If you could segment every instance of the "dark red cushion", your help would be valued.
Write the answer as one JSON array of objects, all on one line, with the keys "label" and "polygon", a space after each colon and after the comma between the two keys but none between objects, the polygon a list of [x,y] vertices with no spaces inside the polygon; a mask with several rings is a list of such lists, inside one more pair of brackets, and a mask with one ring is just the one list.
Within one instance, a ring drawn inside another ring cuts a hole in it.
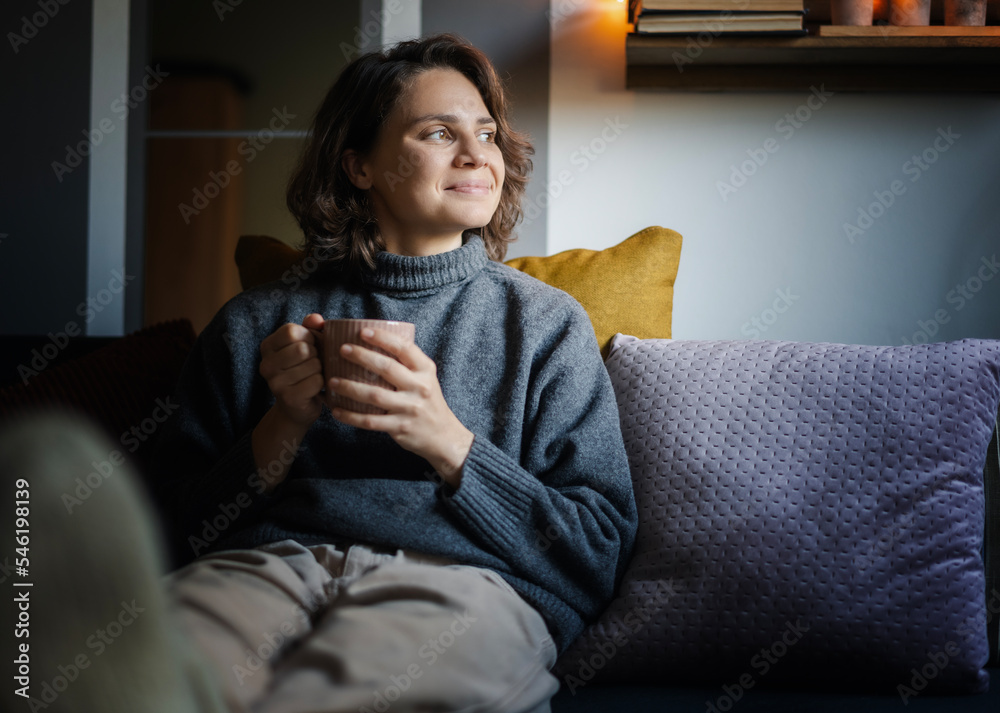
[{"label": "dark red cushion", "polygon": [[145,458],[148,447],[159,426],[174,410],[170,398],[182,366],[195,341],[195,334],[189,319],[180,319],[164,322],[141,329],[76,359],[44,369],[27,382],[0,389],[0,424],[21,417],[31,411],[67,409],[83,414],[104,430],[126,460],[141,471],[145,468]]}]

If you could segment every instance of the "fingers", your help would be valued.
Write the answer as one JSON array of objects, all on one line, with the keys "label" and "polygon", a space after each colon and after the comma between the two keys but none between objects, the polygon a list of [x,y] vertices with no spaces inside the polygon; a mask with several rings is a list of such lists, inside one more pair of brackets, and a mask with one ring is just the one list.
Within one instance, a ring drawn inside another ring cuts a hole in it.
[{"label": "fingers", "polygon": [[433,367],[434,362],[421,351],[413,342],[401,339],[398,335],[385,331],[367,328],[361,331],[362,339],[369,343],[382,349],[390,354],[406,367],[414,370],[424,368]]},{"label": "fingers", "polygon": [[401,419],[397,415],[387,414],[383,415],[367,414],[351,411],[341,408],[334,408],[331,413],[337,420],[347,425],[367,430],[381,431],[391,433],[397,428]]},{"label": "fingers", "polygon": [[323,387],[324,383],[323,375],[320,372],[305,376],[300,380],[291,384],[287,389],[289,400],[293,400],[297,398],[307,399],[319,394]]},{"label": "fingers", "polygon": [[[346,358],[390,382],[395,381],[400,385],[394,390],[379,385],[343,379],[329,379],[328,391],[358,402],[376,407],[386,413],[371,414],[361,413],[342,408],[332,408],[332,416],[342,423],[359,428],[387,433],[402,447],[426,459],[455,488],[460,481],[461,467],[474,439],[473,433],[465,428],[446,403],[431,359],[416,347],[387,340],[376,340],[370,334],[367,340],[373,348],[376,341],[414,363],[429,362],[430,367],[411,370],[395,358],[357,345],[344,345],[341,352]],[[460,449],[453,446],[457,443],[463,444]]]},{"label": "fingers", "polygon": [[285,323],[262,341],[260,345],[260,352],[263,358],[271,352],[277,352],[296,342],[304,342],[311,345],[316,343],[313,332],[307,327],[293,323]]},{"label": "fingers", "polygon": [[[307,327],[288,322],[263,340],[260,346],[261,359],[260,372],[272,387],[296,384],[314,374],[321,372],[322,366],[318,357],[319,353],[312,331]],[[309,315],[304,322],[309,323],[314,315]]]},{"label": "fingers", "polygon": [[260,371],[275,397],[292,399],[298,396],[304,396],[308,397],[318,393],[322,390],[324,383],[321,364],[318,359],[313,359],[287,369],[279,369],[273,362],[262,362]]},{"label": "fingers", "polygon": [[321,330],[323,326],[324,320],[323,316],[317,313],[311,313],[303,319],[302,325],[308,329],[315,330]]},{"label": "fingers", "polygon": [[436,366],[432,359],[426,356],[414,343],[404,340],[393,334],[379,330],[364,329],[361,334],[362,338],[373,347],[378,347],[389,355],[355,344],[345,344],[341,346],[340,355],[346,360],[363,367],[401,390],[411,388],[418,384],[419,380],[414,375],[425,371],[436,376]]},{"label": "fingers", "polygon": [[302,364],[311,363],[314,369],[318,371],[321,367],[316,346],[302,341],[296,341],[288,344],[279,350],[263,354],[261,365],[262,375],[266,378],[277,375],[282,372],[294,369]]},{"label": "fingers", "polygon": [[[432,391],[422,383],[432,374],[436,380],[436,369],[433,361],[411,342],[406,341],[391,333],[380,330],[364,329],[361,334],[362,338],[373,347],[378,347],[388,354],[355,344],[342,344],[339,353],[346,360],[358,365],[392,385],[396,391],[381,386],[343,379],[331,379],[328,385],[329,390],[358,402],[368,404],[388,412],[402,416],[415,417],[413,395],[427,399]],[[388,421],[384,418],[366,419],[362,415],[339,408],[336,417],[349,425],[378,430],[390,430],[396,427],[396,421]],[[427,369],[430,365],[429,375],[419,372],[419,368]]]},{"label": "fingers", "polygon": [[322,316],[314,313],[305,317],[302,324],[288,323],[282,325],[260,342],[259,348],[261,357],[259,373],[267,382],[268,387],[275,398],[275,407],[294,422],[308,425],[317,419],[322,411],[322,400],[320,395],[324,384],[321,361],[318,357],[318,343],[312,328],[322,326]]},{"label": "fingers", "polygon": [[322,388],[323,384],[322,366],[318,360],[310,359],[293,367],[283,370],[277,378],[287,385],[296,385],[315,376],[318,377],[319,388]]},{"label": "fingers", "polygon": [[396,389],[402,391],[409,390],[415,388],[419,381],[416,373],[402,364],[393,357],[355,344],[343,344],[340,350],[341,357],[363,368],[373,377],[379,377]]},{"label": "fingers", "polygon": [[375,384],[368,384],[347,379],[333,378],[327,382],[328,389],[334,393],[360,403],[370,405],[388,412],[412,416],[416,414],[412,401],[401,391],[394,391]]}]

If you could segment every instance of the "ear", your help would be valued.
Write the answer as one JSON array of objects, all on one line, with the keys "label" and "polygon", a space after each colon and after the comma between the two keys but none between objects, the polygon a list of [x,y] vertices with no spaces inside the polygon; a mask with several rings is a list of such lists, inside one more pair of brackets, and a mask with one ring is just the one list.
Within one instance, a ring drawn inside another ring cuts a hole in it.
[{"label": "ear", "polygon": [[366,163],[358,152],[350,148],[343,153],[341,164],[351,183],[361,190],[367,190],[371,188],[373,184],[373,176]]}]

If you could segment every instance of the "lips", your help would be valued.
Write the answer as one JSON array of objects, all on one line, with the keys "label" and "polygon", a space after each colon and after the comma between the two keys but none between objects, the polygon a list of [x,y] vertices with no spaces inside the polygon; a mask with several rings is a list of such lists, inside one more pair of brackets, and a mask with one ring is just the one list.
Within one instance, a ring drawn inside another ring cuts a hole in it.
[{"label": "lips", "polygon": [[454,192],[471,195],[488,195],[491,191],[491,183],[484,181],[464,181],[451,185],[446,189]]}]

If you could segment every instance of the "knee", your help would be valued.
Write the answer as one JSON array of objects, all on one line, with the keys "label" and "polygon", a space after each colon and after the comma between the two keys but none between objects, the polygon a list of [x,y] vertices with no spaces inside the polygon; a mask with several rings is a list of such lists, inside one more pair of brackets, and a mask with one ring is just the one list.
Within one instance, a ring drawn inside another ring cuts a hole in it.
[{"label": "knee", "polygon": [[[479,622],[481,618],[495,619],[496,615],[524,603],[494,572],[480,568],[456,565],[441,566],[418,563],[399,563],[393,562],[379,566],[362,576],[347,588],[349,603],[360,605],[375,605],[392,602],[406,602],[408,606],[436,611],[471,612],[471,616],[456,627]],[[476,626],[465,626],[469,630],[483,628]]]},{"label": "knee", "polygon": [[170,587],[186,586],[186,583],[225,578],[231,573],[236,572],[265,574],[268,570],[281,566],[280,561],[272,561],[272,556],[250,550],[226,551],[205,555],[182,567],[168,574],[164,578],[166,584]]},{"label": "knee", "polygon": [[[398,672],[406,671],[408,694],[413,708],[441,710],[481,710],[485,711],[534,710],[553,694],[558,684],[548,671],[555,659],[555,650],[542,617],[489,571],[473,567],[393,562],[376,567],[349,585],[338,602],[339,617],[327,623],[350,622],[345,631],[366,630],[366,644],[353,660],[365,660],[365,655],[379,656],[376,667],[396,676],[383,678],[385,697],[400,688]],[[383,660],[387,649],[399,652],[401,657],[390,662]]]},{"label": "knee", "polygon": [[392,602],[415,613],[422,612],[436,624],[419,649],[427,659],[435,659],[450,649],[474,651],[486,647],[533,653],[532,658],[549,668],[555,661],[555,649],[543,617],[526,602],[494,571],[476,567],[459,565],[440,566],[423,564],[395,563],[381,566],[348,588],[353,604],[370,605]]}]

